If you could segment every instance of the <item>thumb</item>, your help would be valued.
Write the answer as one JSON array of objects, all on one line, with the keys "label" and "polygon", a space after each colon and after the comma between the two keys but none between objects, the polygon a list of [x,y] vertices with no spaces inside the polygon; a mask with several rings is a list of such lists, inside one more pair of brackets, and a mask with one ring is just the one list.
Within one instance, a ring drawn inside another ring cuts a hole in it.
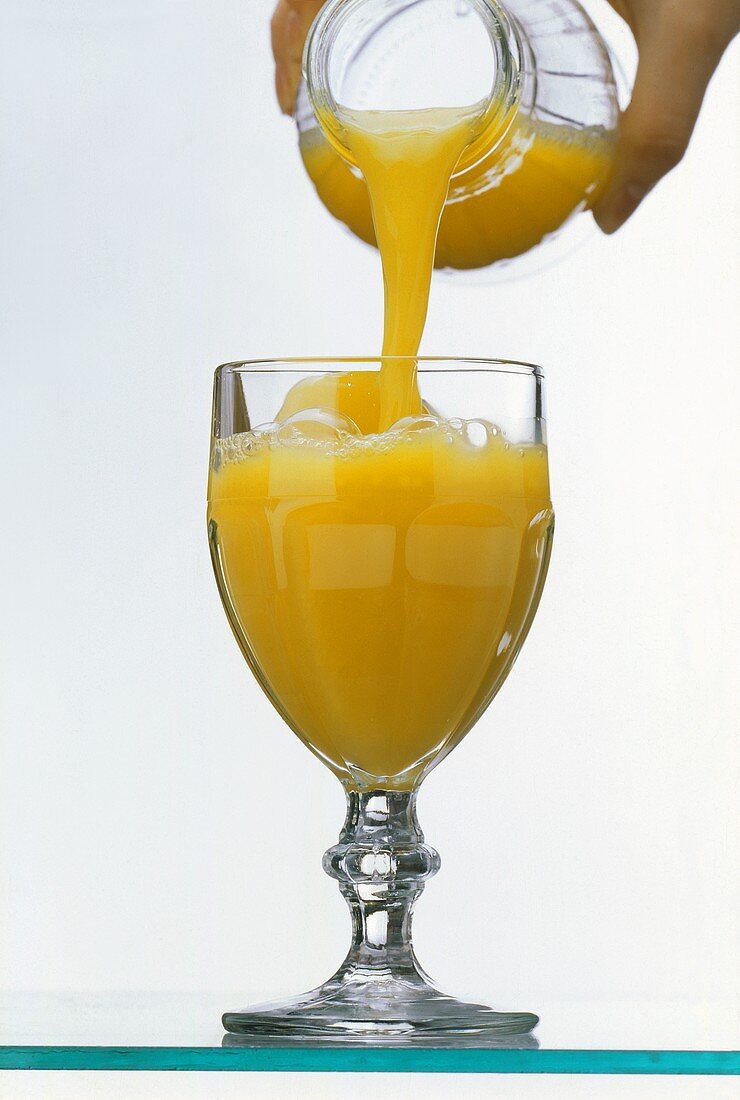
[{"label": "thumb", "polygon": [[604,233],[614,233],[629,218],[656,184],[680,162],[688,146],[709,81],[731,36],[720,34],[710,14],[698,15],[687,5],[668,4],[649,4],[643,26],[636,27],[640,57],[638,73],[631,103],[622,120],[611,181],[594,208],[594,217]]}]

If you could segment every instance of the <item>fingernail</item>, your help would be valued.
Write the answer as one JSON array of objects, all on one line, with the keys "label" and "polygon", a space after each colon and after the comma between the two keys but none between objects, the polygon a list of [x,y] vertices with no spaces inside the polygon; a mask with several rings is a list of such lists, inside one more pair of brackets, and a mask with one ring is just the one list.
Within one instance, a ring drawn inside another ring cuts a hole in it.
[{"label": "fingernail", "polygon": [[634,213],[649,192],[650,188],[639,184],[628,184],[620,189],[606,208],[597,210],[594,216],[601,230],[608,235],[615,233]]},{"label": "fingernail", "polygon": [[282,112],[290,115],[292,107],[287,65],[282,61],[277,61],[275,73],[275,85],[278,102]]}]

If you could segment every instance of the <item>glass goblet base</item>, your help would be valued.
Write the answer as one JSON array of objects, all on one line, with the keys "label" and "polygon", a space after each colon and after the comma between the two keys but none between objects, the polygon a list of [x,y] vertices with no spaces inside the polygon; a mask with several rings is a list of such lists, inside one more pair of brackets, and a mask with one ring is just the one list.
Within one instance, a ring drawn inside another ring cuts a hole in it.
[{"label": "glass goblet base", "polygon": [[223,1015],[224,1029],[242,1038],[236,1045],[280,1045],[306,1044],[458,1047],[491,1045],[512,1046],[511,1039],[519,1037],[518,1046],[538,1046],[537,1040],[529,1034],[539,1021],[535,1014],[497,1012],[483,1005],[465,1002],[443,994],[421,977],[416,982],[391,976],[360,979],[356,974],[342,974],[342,970],[319,988],[289,1000],[262,1005],[245,1012],[229,1012]]},{"label": "glass goblet base", "polygon": [[224,1028],[240,1039],[225,1039],[225,1045],[305,1045],[472,1046],[495,1045],[538,1046],[530,1033],[538,1023],[538,1016],[525,1012],[498,1012],[484,1005],[458,1000],[437,990],[416,960],[411,941],[412,908],[425,883],[439,869],[439,855],[425,843],[416,815],[415,792],[377,791],[348,793],[347,818],[338,843],[324,855],[324,870],[337,880],[350,908],[353,928],[352,946],[342,966],[326,983],[309,992],[284,1001],[260,1005],[243,1012],[227,1012],[223,1017]]}]

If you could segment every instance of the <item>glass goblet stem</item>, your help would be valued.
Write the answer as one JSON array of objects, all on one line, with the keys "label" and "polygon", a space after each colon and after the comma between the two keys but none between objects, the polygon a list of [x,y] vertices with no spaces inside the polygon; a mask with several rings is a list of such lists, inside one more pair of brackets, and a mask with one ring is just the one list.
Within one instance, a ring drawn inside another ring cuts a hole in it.
[{"label": "glass goblet stem", "polygon": [[352,919],[352,942],[349,952],[336,977],[345,980],[351,975],[357,980],[393,977],[407,981],[429,982],[415,956],[412,944],[411,927],[413,907],[427,880],[439,871],[440,857],[436,850],[425,843],[416,812],[416,791],[348,791],[346,818],[338,843],[326,852],[323,861],[324,870],[337,881],[349,907]]}]

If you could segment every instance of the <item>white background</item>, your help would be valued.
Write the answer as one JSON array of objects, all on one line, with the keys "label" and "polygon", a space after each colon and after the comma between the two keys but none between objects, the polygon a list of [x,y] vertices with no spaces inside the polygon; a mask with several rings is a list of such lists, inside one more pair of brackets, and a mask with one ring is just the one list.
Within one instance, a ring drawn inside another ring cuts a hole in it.
[{"label": "white background", "polygon": [[[302,171],[291,121],[280,117],[273,99],[267,0],[0,0],[0,462],[4,516],[0,554],[2,678],[0,762],[0,951],[4,989],[241,990],[240,1003],[300,991],[324,979],[341,958],[348,932],[343,902],[318,862],[342,823],[341,788],[280,723],[250,677],[223,616],[208,562],[204,516],[212,367],[225,360],[259,356],[374,353],[380,342],[382,293],[377,259],[327,216]],[[421,959],[442,986],[513,1008],[545,1010],[549,1002],[635,1002],[649,1020],[653,1005],[704,1005],[707,1023],[737,1012],[733,914],[738,904],[734,802],[737,796],[738,522],[738,47],[720,66],[687,159],[615,239],[595,238],[565,262],[528,280],[494,286],[435,284],[424,350],[431,354],[499,355],[542,362],[548,377],[556,546],[543,604],[516,669],[478,728],[426,784],[419,803],[427,838],[442,851],[443,869],[419,905],[416,938]],[[581,1095],[526,1081],[506,1086],[509,1097]],[[129,1095],[192,1095],[159,1079],[138,1079]],[[405,1096],[446,1094],[422,1080],[395,1084]],[[201,1095],[237,1095],[223,1079]],[[613,1095],[603,1080],[582,1094]],[[2,1095],[25,1095],[29,1077]],[[619,1095],[648,1095],[633,1081]]]}]

